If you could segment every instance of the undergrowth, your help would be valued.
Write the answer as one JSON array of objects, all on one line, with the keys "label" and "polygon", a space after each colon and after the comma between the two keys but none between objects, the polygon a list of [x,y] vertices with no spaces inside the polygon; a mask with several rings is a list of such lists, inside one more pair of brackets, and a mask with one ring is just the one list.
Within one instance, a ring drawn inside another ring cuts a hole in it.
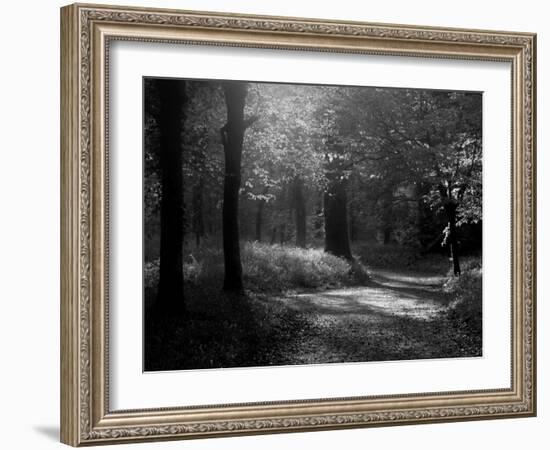
[{"label": "undergrowth", "polygon": [[467,353],[471,354],[476,349],[481,356],[482,340],[482,267],[480,258],[471,257],[463,259],[461,263],[462,274],[458,277],[453,276],[451,271],[448,274],[448,279],[443,287],[446,294],[450,296],[450,301],[446,316],[447,321],[451,324]]},{"label": "undergrowth", "polygon": [[390,269],[411,270],[421,272],[428,272],[436,274],[444,275],[450,264],[448,256],[440,253],[431,253],[425,254],[416,249],[395,244],[383,244],[368,242],[364,242],[355,244],[355,250],[365,264],[369,267],[384,269]]},{"label": "undergrowth", "polygon": [[[355,248],[357,257],[351,262],[326,253],[321,249],[304,249],[288,246],[249,242],[241,245],[241,256],[246,296],[233,296],[223,293],[223,254],[219,246],[207,245],[185,249],[184,276],[185,316],[157,315],[152,309],[158,278],[158,260],[145,265],[146,324],[145,329],[145,370],[155,370],[282,365],[297,363],[297,356],[306,343],[313,343],[326,352],[321,355],[314,352],[317,347],[311,349],[312,362],[330,362],[470,356],[480,356],[482,349],[482,271],[480,258],[462,258],[462,276],[452,276],[449,259],[437,254],[431,261],[416,258],[405,249],[394,249],[382,260],[383,249],[371,247]],[[406,261],[411,270],[436,270],[446,281],[439,292],[447,306],[441,314],[430,320],[384,315],[373,310],[371,315],[334,315],[331,319],[319,312],[296,311],[277,299],[282,298],[291,290],[316,289],[368,284],[369,278],[363,262],[376,268],[378,264],[398,270],[404,267],[396,263],[404,253],[411,255]],[[339,326],[321,326],[338,320]]]},{"label": "undergrowth", "polygon": [[[318,248],[305,249],[287,245],[273,245],[257,242],[246,242],[241,245],[241,259],[243,270],[243,277],[246,288],[256,292],[274,292],[292,289],[313,289],[335,287],[365,283],[368,279],[367,270],[359,260],[350,261],[331,255]],[[186,250],[183,268],[185,284],[197,286],[222,286],[224,271],[222,250],[217,246],[204,246]],[[158,277],[158,260],[145,264],[145,288],[154,288]]]}]

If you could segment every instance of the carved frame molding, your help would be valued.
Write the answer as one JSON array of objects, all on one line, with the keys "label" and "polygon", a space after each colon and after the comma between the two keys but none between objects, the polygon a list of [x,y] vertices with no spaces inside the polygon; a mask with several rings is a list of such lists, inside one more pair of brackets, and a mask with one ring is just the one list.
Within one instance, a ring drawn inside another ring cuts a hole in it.
[{"label": "carved frame molding", "polygon": [[[535,263],[536,258],[535,165],[535,72],[536,38],[534,34],[317,20],[75,4],[61,9],[61,166],[62,174],[61,323],[61,440],[73,446],[134,441],[299,431],[352,427],[528,416],[536,414]],[[108,395],[108,278],[107,261],[108,195],[108,120],[107,101],[109,42],[115,39],[285,49],[445,58],[509,61],[512,66],[512,155],[513,161],[512,204],[512,385],[510,389],[317,400],[133,411],[110,411]]]}]

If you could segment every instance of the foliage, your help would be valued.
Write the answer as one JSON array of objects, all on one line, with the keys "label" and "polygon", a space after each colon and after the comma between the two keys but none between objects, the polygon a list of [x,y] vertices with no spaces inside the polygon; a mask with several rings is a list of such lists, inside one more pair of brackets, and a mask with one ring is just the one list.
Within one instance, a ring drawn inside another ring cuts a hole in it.
[{"label": "foliage", "polygon": [[[219,80],[180,80],[179,87],[185,90],[181,107],[181,121],[173,126],[181,134],[181,164],[160,168],[159,92],[153,79],[144,80],[144,272],[146,320],[145,363],[148,370],[470,356],[481,354],[481,264],[479,258],[463,259],[460,278],[449,272],[449,254],[441,246],[452,245],[452,254],[481,251],[482,189],[481,93],[344,86],[329,86],[246,82],[246,96],[240,104],[238,125],[228,134],[231,106]],[[183,253],[184,298],[175,299],[186,306],[185,317],[163,313],[154,307],[159,276],[160,243]],[[168,171],[182,177],[183,211],[183,247],[161,239],[160,205],[168,191],[160,187]],[[235,296],[221,292],[225,269],[239,267],[223,260],[230,253],[242,264],[245,292]],[[228,184],[232,184],[231,213],[222,219],[222,208]],[[416,311],[397,315],[394,310],[400,303],[415,304]],[[231,134],[239,143],[237,152],[225,152]],[[384,283],[383,272],[402,276]],[[308,308],[304,295],[321,301]],[[406,280],[429,279],[426,283],[409,284]],[[433,315],[422,313],[423,308],[432,308]]]},{"label": "foliage", "polygon": [[[364,143],[354,160],[354,167],[370,175],[357,182],[369,198],[375,201],[374,206],[380,221],[380,226],[393,231],[394,237],[410,243],[424,245],[427,239],[414,239],[424,227],[422,221],[436,221],[440,212],[447,213],[446,220],[455,222],[458,227],[481,220],[482,181],[481,176],[482,161],[481,154],[481,95],[476,93],[377,88],[354,96],[351,100],[356,108],[365,112],[365,118],[359,122],[356,141]],[[402,220],[403,211],[413,211],[415,202],[423,212],[415,223]],[[435,241],[436,234],[426,242]],[[439,233],[445,230],[445,226],[440,226]],[[409,208],[402,208],[403,204],[408,204]],[[431,215],[426,214],[428,210],[433,211]]]},{"label": "foliage", "polygon": [[250,286],[258,290],[270,290],[276,288],[282,289],[297,288],[315,288],[344,285],[353,283],[352,267],[347,261],[324,252],[320,249],[303,249],[295,247],[280,245],[270,245],[254,242],[244,245],[243,258],[244,276]]},{"label": "foliage", "polygon": [[444,287],[451,300],[446,315],[446,319],[451,326],[457,333],[466,352],[474,348],[481,350],[482,326],[482,271],[480,258],[475,257],[471,257],[463,262],[463,274],[459,277],[455,277],[449,274],[449,278]]},{"label": "foliage", "polygon": [[[303,249],[288,245],[273,245],[256,242],[245,242],[241,254],[243,273],[247,285],[253,292],[279,292],[290,289],[315,289],[357,284],[368,280],[366,269],[357,261],[352,263],[324,252],[322,249]],[[218,286],[223,278],[223,252],[217,244],[208,242],[195,249],[186,249],[183,267],[186,286]],[[158,260],[145,263],[145,288],[154,289],[158,278]]]},{"label": "foliage", "polygon": [[[243,146],[240,201],[241,238],[251,240],[261,238],[270,242],[288,243],[296,237],[294,215],[300,206],[305,212],[308,244],[323,236],[323,195],[332,183],[345,181],[352,233],[355,239],[378,239],[425,251],[434,250],[436,245],[446,245],[449,230],[444,208],[449,203],[456,204],[456,222],[459,242],[468,246],[472,229],[465,226],[482,219],[481,202],[481,94],[467,92],[337,86],[249,83],[244,116],[254,118],[246,133]],[[226,113],[220,81],[187,81],[186,86],[188,101],[184,106],[184,159],[185,237],[186,241],[220,235],[224,159],[220,136]],[[158,137],[156,118],[158,108],[153,80],[146,79],[145,130],[145,217],[148,239],[155,240],[160,192],[157,155]],[[298,205],[294,189],[295,184],[302,186],[303,203]]]},{"label": "foliage", "polygon": [[[259,293],[249,292],[247,296],[239,298],[228,296],[203,280],[200,284],[189,283],[186,288],[187,315],[185,321],[173,316],[157,316],[149,312],[150,320],[146,322],[146,370],[163,370],[193,368],[236,367],[363,361],[374,361],[471,356],[481,356],[481,323],[479,314],[476,310],[480,305],[478,280],[479,262],[473,258],[465,262],[465,274],[459,278],[453,277],[447,285],[448,299],[440,298],[441,305],[450,304],[437,315],[430,318],[386,314],[383,309],[376,308],[368,314],[346,313],[340,304],[334,304],[335,314],[327,314],[327,310],[310,308],[300,309],[299,300],[290,293],[276,295],[266,292]],[[260,248],[255,258],[271,259],[265,256],[266,248]],[[396,287],[394,292],[397,296],[401,287]]]}]

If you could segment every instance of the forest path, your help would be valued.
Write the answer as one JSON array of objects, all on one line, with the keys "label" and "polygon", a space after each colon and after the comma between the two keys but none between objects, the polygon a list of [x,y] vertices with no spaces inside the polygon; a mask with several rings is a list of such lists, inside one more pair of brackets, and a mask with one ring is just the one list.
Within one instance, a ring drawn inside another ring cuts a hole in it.
[{"label": "forest path", "polygon": [[291,363],[300,364],[319,362],[356,361],[399,359],[437,356],[438,328],[430,325],[437,316],[445,310],[449,300],[442,290],[444,277],[431,274],[392,270],[370,270],[371,280],[367,286],[330,289],[322,292],[302,293],[277,298],[282,302],[308,320],[306,325],[293,345]]}]

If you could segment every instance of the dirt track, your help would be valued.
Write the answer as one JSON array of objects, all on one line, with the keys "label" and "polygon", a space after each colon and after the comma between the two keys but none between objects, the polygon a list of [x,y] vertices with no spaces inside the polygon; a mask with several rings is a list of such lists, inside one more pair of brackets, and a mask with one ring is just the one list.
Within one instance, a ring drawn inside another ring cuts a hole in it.
[{"label": "dirt track", "polygon": [[308,322],[293,344],[291,364],[325,363],[330,362],[430,358],[449,355],[449,342],[442,342],[437,317],[445,310],[447,299],[442,290],[443,277],[419,273],[379,270],[371,272],[372,280],[368,286],[331,289],[322,292],[302,293],[276,298],[282,303],[306,317]]}]

